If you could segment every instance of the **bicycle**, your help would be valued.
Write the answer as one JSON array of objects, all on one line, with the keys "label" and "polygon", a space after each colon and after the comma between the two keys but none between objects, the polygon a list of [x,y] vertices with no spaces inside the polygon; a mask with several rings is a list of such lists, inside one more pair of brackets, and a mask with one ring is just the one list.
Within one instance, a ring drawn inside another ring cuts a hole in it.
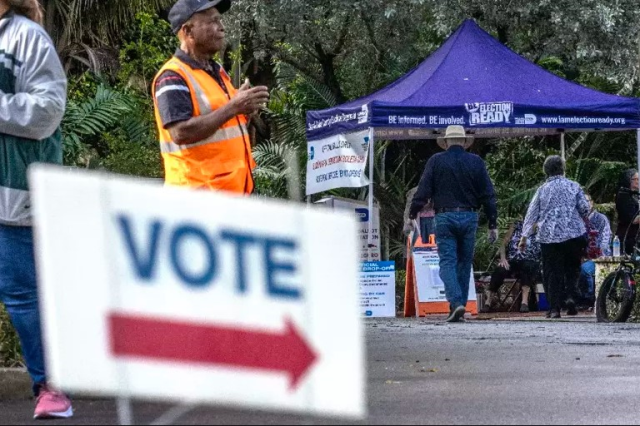
[{"label": "bicycle", "polygon": [[[635,277],[640,273],[640,251],[636,243],[633,255],[624,254],[617,269],[606,277],[598,293],[596,308],[598,322],[623,323],[628,320],[633,310],[636,297],[636,281]],[[626,242],[629,235],[630,226],[626,232],[622,247],[626,247]],[[638,235],[637,233],[634,240],[638,241]]]},{"label": "bicycle", "polygon": [[627,255],[623,256],[617,269],[606,277],[598,293],[597,304],[597,322],[624,323],[629,319],[633,309],[636,297],[636,282],[635,277],[640,274],[640,252],[636,249],[636,254],[632,256]]}]

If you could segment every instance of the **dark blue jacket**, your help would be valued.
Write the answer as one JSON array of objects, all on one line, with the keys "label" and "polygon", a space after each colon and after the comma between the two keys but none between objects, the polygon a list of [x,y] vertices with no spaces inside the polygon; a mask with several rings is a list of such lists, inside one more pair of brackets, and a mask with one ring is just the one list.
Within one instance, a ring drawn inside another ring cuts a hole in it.
[{"label": "dark blue jacket", "polygon": [[497,208],[495,192],[484,162],[479,156],[468,153],[460,146],[453,146],[445,152],[434,155],[428,162],[411,206],[410,217],[415,218],[429,200],[433,199],[435,211],[447,208],[466,208],[479,210],[483,206],[488,217],[490,229],[495,229],[497,225]]}]

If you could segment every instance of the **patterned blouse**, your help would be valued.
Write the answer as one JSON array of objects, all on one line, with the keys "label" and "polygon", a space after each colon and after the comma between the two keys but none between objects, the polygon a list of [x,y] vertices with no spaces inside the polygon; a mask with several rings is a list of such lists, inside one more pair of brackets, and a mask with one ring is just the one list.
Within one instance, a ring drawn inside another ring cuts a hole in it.
[{"label": "patterned blouse", "polygon": [[607,217],[603,214],[596,211],[593,211],[589,217],[591,225],[594,229],[598,231],[597,244],[602,251],[603,256],[611,256],[611,241],[612,233],[610,223]]},{"label": "patterned blouse", "polygon": [[524,223],[523,235],[528,237],[532,235],[537,222],[538,230],[537,234],[538,240],[541,244],[552,244],[565,242],[586,235],[587,231],[584,220],[588,218],[590,211],[590,206],[579,184],[570,180],[563,176],[556,176],[548,179],[537,191],[529,207]]},{"label": "patterned blouse", "polygon": [[541,262],[541,247],[539,242],[537,241],[536,234],[530,237],[530,240],[525,251],[521,252],[519,249],[519,243],[522,236],[523,225],[523,221],[516,221],[514,224],[514,230],[507,249],[507,259],[510,261],[526,261]]}]

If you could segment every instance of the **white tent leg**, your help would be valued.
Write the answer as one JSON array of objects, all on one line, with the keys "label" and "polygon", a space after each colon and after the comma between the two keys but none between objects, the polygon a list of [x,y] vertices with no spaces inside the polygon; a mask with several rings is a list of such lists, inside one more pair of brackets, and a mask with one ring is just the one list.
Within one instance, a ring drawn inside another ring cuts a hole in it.
[{"label": "white tent leg", "polygon": [[561,155],[563,160],[566,161],[566,153],[565,136],[565,132],[561,133]]},{"label": "white tent leg", "polygon": [[369,157],[369,180],[370,180],[368,196],[369,221],[368,236],[368,260],[372,262],[373,246],[373,235],[374,213],[374,176],[375,162],[374,133],[373,128],[370,128],[369,135],[369,146],[370,150]]}]

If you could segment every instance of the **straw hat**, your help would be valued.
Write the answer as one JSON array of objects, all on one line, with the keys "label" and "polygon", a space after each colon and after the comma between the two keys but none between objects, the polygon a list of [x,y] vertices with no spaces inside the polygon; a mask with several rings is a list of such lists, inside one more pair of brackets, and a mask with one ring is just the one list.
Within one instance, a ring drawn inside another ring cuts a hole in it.
[{"label": "straw hat", "polygon": [[457,125],[454,125],[447,127],[445,136],[437,139],[437,142],[440,147],[445,150],[447,149],[446,141],[449,139],[465,139],[464,149],[470,148],[474,141],[473,136],[467,135],[463,126]]}]

